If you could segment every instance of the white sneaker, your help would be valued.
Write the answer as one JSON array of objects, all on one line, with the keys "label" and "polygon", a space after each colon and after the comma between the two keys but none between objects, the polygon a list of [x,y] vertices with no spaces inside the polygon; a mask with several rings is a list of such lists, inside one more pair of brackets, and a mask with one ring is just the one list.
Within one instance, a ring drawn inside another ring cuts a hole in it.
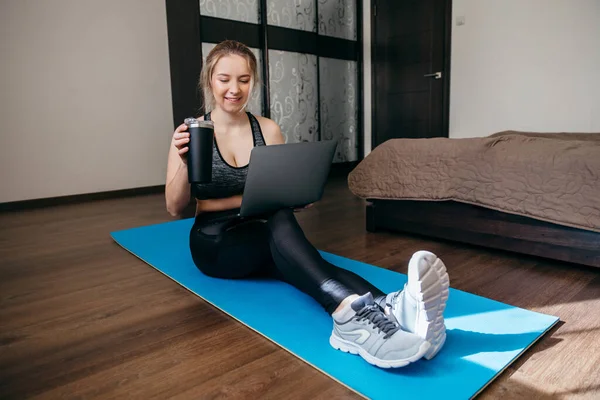
[{"label": "white sneaker", "polygon": [[424,356],[428,360],[432,359],[444,345],[446,338],[446,331],[443,315],[449,295],[449,279],[445,265],[435,254],[427,251],[419,251],[412,256],[408,268],[408,281],[405,285],[403,290],[388,294],[386,298],[386,314],[392,315],[403,330],[416,334],[425,340],[431,343],[431,347]]}]

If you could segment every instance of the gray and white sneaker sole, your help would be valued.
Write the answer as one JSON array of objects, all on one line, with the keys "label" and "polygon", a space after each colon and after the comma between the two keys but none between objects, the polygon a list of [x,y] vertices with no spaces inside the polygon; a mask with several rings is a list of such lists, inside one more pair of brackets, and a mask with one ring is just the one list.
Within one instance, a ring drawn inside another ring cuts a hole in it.
[{"label": "gray and white sneaker sole", "polygon": [[449,277],[445,266],[441,259],[431,252],[423,251],[419,251],[413,255],[413,257],[424,258],[428,267],[421,270],[416,268],[416,276],[411,278],[416,279],[420,289],[417,294],[417,312],[415,328],[415,333],[432,344],[424,356],[425,359],[429,360],[436,356],[445,343],[446,337],[446,331],[443,314],[445,310],[449,294]]},{"label": "gray and white sneaker sole", "polygon": [[343,339],[334,334],[330,335],[330,343],[333,348],[352,354],[359,355],[369,363],[382,368],[398,368],[406,366],[411,363],[415,362],[422,358],[428,351],[431,347],[431,343],[424,341],[419,348],[418,352],[408,358],[392,360],[385,360],[377,358],[370,354],[363,348],[352,342]]}]

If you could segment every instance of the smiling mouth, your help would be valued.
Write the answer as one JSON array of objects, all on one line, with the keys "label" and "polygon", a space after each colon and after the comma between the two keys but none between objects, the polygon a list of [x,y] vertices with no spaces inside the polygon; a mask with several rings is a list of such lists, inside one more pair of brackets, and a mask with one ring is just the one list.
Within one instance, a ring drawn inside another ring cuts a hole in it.
[{"label": "smiling mouth", "polygon": [[242,99],[240,98],[235,98],[225,97],[225,101],[226,100],[230,102],[238,102]]}]

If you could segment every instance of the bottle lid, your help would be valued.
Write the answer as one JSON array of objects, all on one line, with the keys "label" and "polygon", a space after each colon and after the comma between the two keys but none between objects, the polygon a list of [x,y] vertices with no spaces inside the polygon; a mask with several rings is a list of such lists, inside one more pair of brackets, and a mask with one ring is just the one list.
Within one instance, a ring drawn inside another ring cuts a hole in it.
[{"label": "bottle lid", "polygon": [[202,127],[214,129],[214,125],[213,121],[197,120],[199,119],[193,118],[185,118],[184,123],[189,127]]},{"label": "bottle lid", "polygon": [[202,120],[198,120],[198,126],[201,127],[209,128],[214,129],[214,125],[213,121],[209,120],[209,121]]}]

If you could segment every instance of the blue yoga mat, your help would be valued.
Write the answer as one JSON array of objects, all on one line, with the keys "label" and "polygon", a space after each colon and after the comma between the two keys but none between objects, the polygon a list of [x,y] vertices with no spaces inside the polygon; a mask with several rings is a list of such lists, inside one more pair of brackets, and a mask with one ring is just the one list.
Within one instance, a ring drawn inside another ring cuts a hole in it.
[{"label": "blue yoga mat", "polygon": [[[433,360],[423,360],[400,369],[382,369],[372,366],[358,356],[341,352],[332,348],[328,343],[333,321],[316,301],[290,285],[271,279],[227,280],[206,277],[194,266],[188,247],[188,239],[193,220],[188,219],[119,231],[111,233],[114,240],[124,248],[173,280],[229,315],[277,344],[335,380],[365,397],[376,399],[398,398],[427,399],[453,398],[460,399],[471,398],[478,393],[558,321],[556,317],[526,310],[451,288],[445,315],[447,338],[445,346]],[[407,279],[405,275],[321,251],[324,258],[334,264],[359,274],[387,293],[402,288]],[[239,298],[235,293],[243,293],[243,303]]]}]

